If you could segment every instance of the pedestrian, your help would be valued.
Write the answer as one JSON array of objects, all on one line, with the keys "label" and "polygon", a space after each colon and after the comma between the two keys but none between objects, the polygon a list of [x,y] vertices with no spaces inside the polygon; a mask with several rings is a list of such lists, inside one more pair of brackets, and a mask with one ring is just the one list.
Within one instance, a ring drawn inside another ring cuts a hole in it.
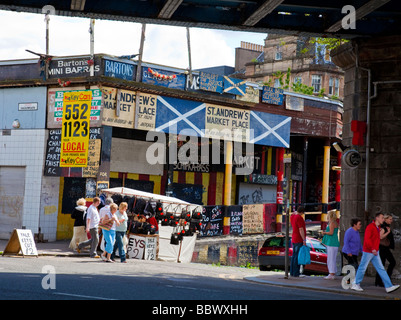
[{"label": "pedestrian", "polygon": [[[106,213],[108,213],[110,210],[110,205],[115,202],[113,200],[111,197],[107,197],[104,201],[104,205],[105,204],[99,211],[99,217],[101,222]],[[106,242],[105,242],[103,234],[103,231],[100,227],[99,229],[99,240],[101,243],[103,237],[104,242],[104,246],[106,246]]]},{"label": "pedestrian", "polygon": [[128,206],[127,202],[121,202],[118,210],[116,213],[117,218],[120,224],[119,226],[116,226],[115,245],[114,243],[113,251],[111,256],[111,260],[115,261],[115,255],[117,248],[118,250],[121,263],[127,263],[126,261],[126,257],[124,245],[124,239],[127,229],[127,225],[128,217],[126,211],[128,207]]},{"label": "pedestrian", "polygon": [[353,290],[360,291],[364,291],[360,286],[369,263],[371,261],[374,267],[379,274],[382,280],[387,293],[392,292],[396,290],[401,286],[397,285],[393,285],[380,259],[379,253],[380,237],[380,225],[382,225],[384,221],[384,217],[382,213],[377,213],[375,216],[375,220],[366,227],[365,232],[362,257],[361,261],[351,288]]},{"label": "pedestrian", "polygon": [[100,203],[100,198],[97,197],[93,198],[93,203],[89,207],[87,211],[86,218],[86,232],[89,232],[91,237],[89,240],[81,242],[77,245],[77,250],[79,254],[82,248],[89,245],[91,246],[90,251],[90,257],[97,258],[101,257],[97,253],[97,248],[99,241],[98,229],[98,225],[100,220],[99,215],[97,208]]},{"label": "pedestrian", "polygon": [[298,263],[298,256],[300,248],[304,245],[306,245],[306,232],[305,221],[302,215],[304,212],[304,206],[299,206],[297,210],[291,216],[290,220],[292,228],[292,241],[293,253],[291,258],[290,271],[290,276],[296,277],[300,277],[300,266]]},{"label": "pedestrian", "polygon": [[77,247],[77,243],[82,242],[88,240],[88,238],[85,229],[85,214],[87,210],[86,204],[86,200],[83,198],[79,198],[76,203],[77,206],[76,206],[71,214],[71,218],[75,220],[74,222],[73,231],[73,236],[70,243],[69,248],[75,251]]},{"label": "pedestrian", "polygon": [[99,216],[101,221],[104,216],[104,215],[110,211],[110,205],[115,202],[113,200],[111,197],[107,197],[104,201],[105,205],[99,210]]},{"label": "pedestrian", "polygon": [[353,218],[351,221],[351,227],[347,229],[344,235],[344,244],[342,249],[342,253],[344,257],[347,261],[349,265],[352,265],[357,271],[358,265],[358,256],[362,251],[362,247],[359,230],[361,229],[362,225],[361,220],[357,218]]},{"label": "pedestrian", "polygon": [[329,273],[330,274],[323,279],[330,280],[335,280],[335,275],[337,271],[336,260],[337,255],[339,246],[340,245],[338,235],[338,227],[336,211],[333,210],[328,212],[328,224],[326,230],[322,232],[324,236],[322,242],[322,243],[326,245],[327,251],[327,265]]},{"label": "pedestrian", "polygon": [[111,226],[110,230],[103,229],[103,236],[105,240],[106,244],[105,245],[105,250],[102,254],[101,256],[102,260],[106,261],[107,262],[113,262],[111,259],[111,255],[113,251],[115,236],[116,225],[120,225],[120,224],[115,213],[117,212],[118,208],[117,204],[113,203],[110,206],[110,212],[106,213],[102,220],[102,224],[105,224],[113,222]]},{"label": "pedestrian", "polygon": [[[387,268],[387,275],[391,278],[396,262],[393,255],[391,251],[395,248],[394,236],[390,226],[393,221],[393,216],[390,214],[386,214],[384,217],[384,221],[381,227],[380,234],[380,238],[379,253],[383,266],[385,266],[386,260],[390,263]],[[383,287],[383,283],[378,273],[376,273],[375,285]]]}]

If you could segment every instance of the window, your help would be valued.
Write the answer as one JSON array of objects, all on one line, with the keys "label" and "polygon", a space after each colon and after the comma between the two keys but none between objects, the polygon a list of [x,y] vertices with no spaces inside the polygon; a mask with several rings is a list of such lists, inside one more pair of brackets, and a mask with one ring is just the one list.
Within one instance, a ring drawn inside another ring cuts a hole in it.
[{"label": "window", "polygon": [[312,83],[313,91],[314,93],[318,93],[321,89],[321,76],[319,75],[312,75]]},{"label": "window", "polygon": [[298,77],[300,76],[294,78],[294,83],[302,84],[302,77]]},{"label": "window", "polygon": [[338,96],[339,94],[339,79],[337,78],[330,77],[329,82],[329,95],[334,95]]},{"label": "window", "polygon": [[279,45],[276,47],[275,60],[282,60],[282,50],[280,45]]}]

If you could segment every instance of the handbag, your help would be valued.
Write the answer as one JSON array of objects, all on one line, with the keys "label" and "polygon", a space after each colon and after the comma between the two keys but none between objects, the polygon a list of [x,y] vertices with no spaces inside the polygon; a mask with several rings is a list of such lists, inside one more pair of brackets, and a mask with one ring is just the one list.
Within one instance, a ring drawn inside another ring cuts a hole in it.
[{"label": "handbag", "polygon": [[101,221],[98,226],[98,227],[104,230],[110,231],[110,230],[112,227],[114,223],[115,222],[111,219],[109,220],[105,221],[107,222]]},{"label": "handbag", "polygon": [[390,245],[390,241],[387,237],[383,239],[380,239],[380,245],[382,246],[389,247]]},{"label": "handbag", "polygon": [[310,248],[306,246],[303,245],[300,249],[298,255],[298,265],[306,265],[311,264],[310,252]]}]

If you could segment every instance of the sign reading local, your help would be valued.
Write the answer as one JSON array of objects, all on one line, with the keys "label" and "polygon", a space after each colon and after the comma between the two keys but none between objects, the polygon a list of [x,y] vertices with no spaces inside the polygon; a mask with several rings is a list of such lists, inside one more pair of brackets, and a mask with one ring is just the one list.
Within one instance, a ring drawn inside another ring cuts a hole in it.
[{"label": "sign reading local", "polygon": [[90,118],[90,109],[92,98],[92,93],[91,89],[86,91],[80,91],[64,92],[63,101],[63,115],[61,135],[61,144],[60,167],[87,167],[88,157],[89,138]]}]

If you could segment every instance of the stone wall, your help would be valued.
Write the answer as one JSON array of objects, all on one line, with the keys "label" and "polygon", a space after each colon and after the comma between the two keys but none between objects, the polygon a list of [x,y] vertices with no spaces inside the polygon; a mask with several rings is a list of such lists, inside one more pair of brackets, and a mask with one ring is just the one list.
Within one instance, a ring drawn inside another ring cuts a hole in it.
[{"label": "stone wall", "polygon": [[[359,151],[364,160],[360,166],[354,169],[346,168],[343,163],[341,179],[341,231],[345,231],[350,226],[350,220],[354,217],[360,217],[363,222],[363,230],[372,220],[379,207],[384,213],[392,213],[394,217],[393,231],[395,235],[396,247],[393,253],[397,263],[394,273],[395,278],[399,275],[401,270],[401,222],[399,218],[401,214],[401,83],[377,83],[375,95],[374,83],[382,81],[401,81],[401,36],[389,36],[379,38],[354,40],[332,51],[332,61],[345,70],[344,106],[343,123],[343,144]],[[368,197],[365,199],[366,153],[366,146],[352,146],[351,120],[367,121],[368,89],[368,72],[362,68],[371,69],[371,85],[370,142],[369,151],[370,163],[368,171]],[[365,201],[368,205],[365,213]]]}]

